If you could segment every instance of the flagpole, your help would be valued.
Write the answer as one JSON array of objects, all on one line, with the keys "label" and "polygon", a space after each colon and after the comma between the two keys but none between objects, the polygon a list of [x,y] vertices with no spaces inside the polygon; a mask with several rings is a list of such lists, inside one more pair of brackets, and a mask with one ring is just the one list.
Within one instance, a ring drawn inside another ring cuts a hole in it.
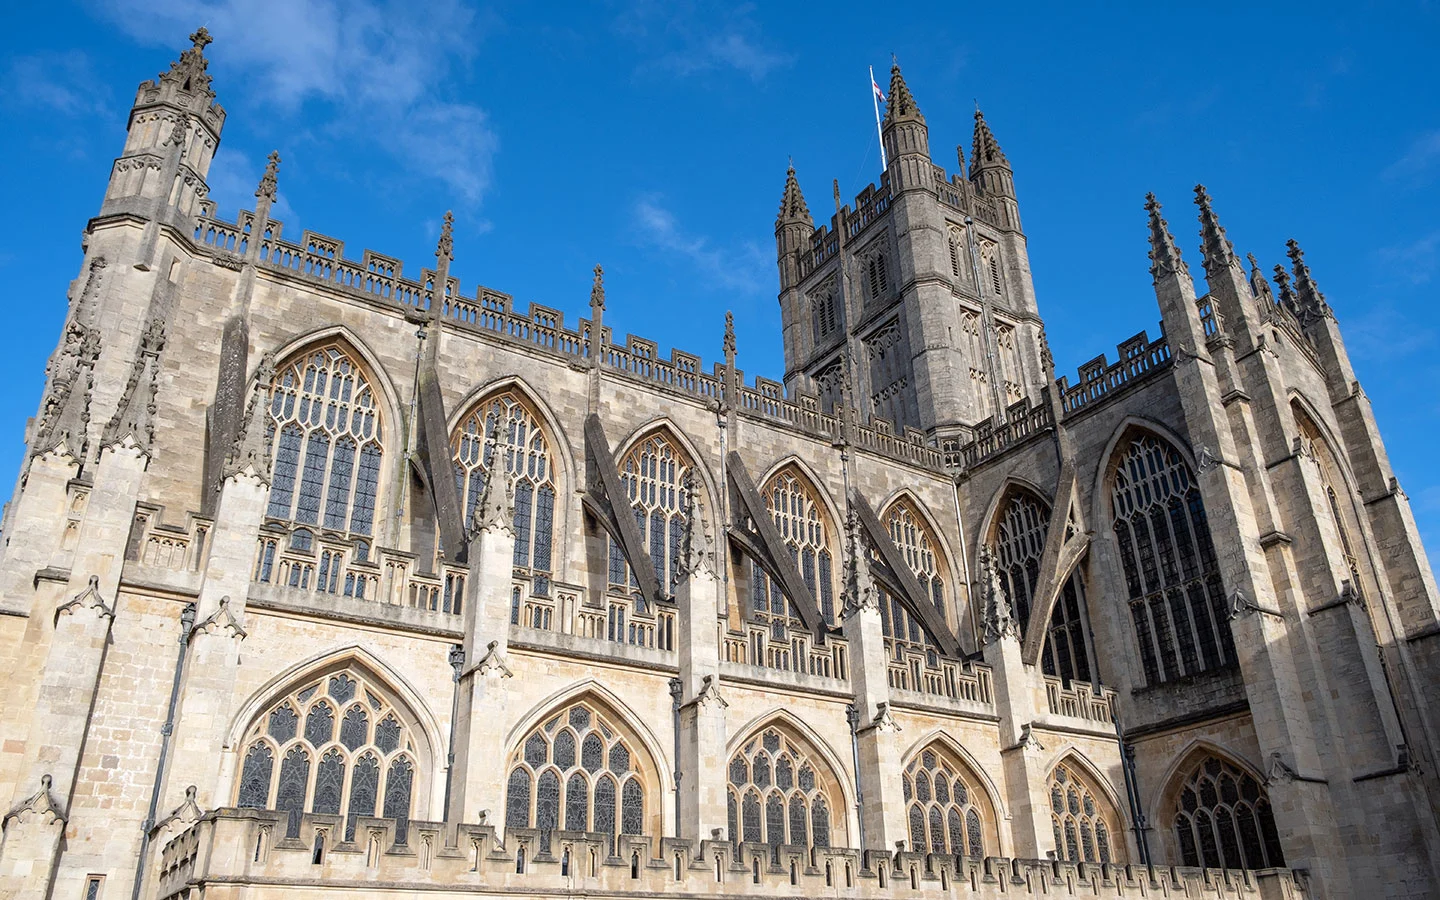
[{"label": "flagpole", "polygon": [[872,102],[874,109],[876,126],[880,149],[880,156],[882,164],[882,173],[888,166],[885,149],[883,143],[883,134],[880,114],[878,106],[879,100],[877,85],[874,79],[873,66],[869,67]]}]

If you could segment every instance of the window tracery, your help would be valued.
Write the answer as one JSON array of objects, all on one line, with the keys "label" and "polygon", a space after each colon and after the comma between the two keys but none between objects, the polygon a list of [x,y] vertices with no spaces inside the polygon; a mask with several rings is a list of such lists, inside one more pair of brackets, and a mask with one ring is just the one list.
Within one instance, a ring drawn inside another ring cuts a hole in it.
[{"label": "window tracery", "polygon": [[359,671],[347,669],[307,681],[257,718],[247,731],[235,806],[290,812],[289,834],[297,835],[301,813],[308,812],[346,816],[346,840],[352,839],[357,817],[377,815],[377,800],[383,795],[382,816],[407,821],[411,816],[417,748],[406,718]]},{"label": "window tracery", "polygon": [[[630,500],[643,543],[651,558],[656,579],[668,595],[678,579],[678,569],[688,501],[684,487],[693,465],[681,448],[663,432],[657,432],[636,443],[619,464],[620,477]],[[638,585],[619,545],[611,538],[609,544],[609,582],[612,587],[632,591],[641,605],[645,602],[638,592]]]},{"label": "window tracery", "polygon": [[[467,523],[480,498],[487,474],[494,463],[490,455],[501,452],[506,469],[515,480],[513,525],[515,533],[514,566],[535,576],[531,591],[540,596],[548,595],[553,552],[556,488],[552,451],[538,417],[516,391],[504,391],[481,402],[464,420],[451,441],[456,477]],[[496,433],[496,450],[486,450],[487,438],[494,429]]]},{"label": "window tracery", "polygon": [[[806,585],[813,594],[824,620],[832,626],[835,621],[832,542],[832,529],[822,512],[821,501],[807,479],[788,466],[777,473],[767,482],[762,492],[768,510]],[[784,627],[798,620],[779,586],[761,566],[752,563],[752,609],[758,619]]]},{"label": "window tracery", "polygon": [[[884,519],[888,532],[929,600],[946,618],[943,565],[937,551],[938,542],[909,498],[901,497],[887,510]],[[907,650],[925,652],[929,666],[938,665],[938,655],[933,643],[916,618],[902,603],[899,598],[877,584],[883,632],[895,661],[904,663]],[[916,685],[920,683],[919,675],[912,675]]]},{"label": "window tracery", "polygon": [[542,848],[548,848],[551,830],[591,831],[610,835],[612,853],[618,824],[620,834],[637,835],[644,833],[647,813],[645,778],[636,749],[601,709],[588,702],[578,702],[545,719],[521,744],[511,762],[507,783],[505,826],[541,829]]},{"label": "window tracery", "polygon": [[372,534],[382,457],[381,424],[373,391],[360,366],[338,342],[300,353],[278,370],[272,386],[269,439],[272,443],[272,477],[267,512],[269,518],[358,535]]},{"label": "window tracery", "polygon": [[1177,801],[1173,825],[1184,865],[1232,868],[1264,868],[1284,865],[1284,857],[1268,796],[1262,785],[1253,775],[1214,755],[1206,754],[1196,761],[1185,775]]},{"label": "window tracery", "polygon": [[727,800],[729,833],[732,842],[764,843],[776,848],[783,844],[821,848],[833,846],[832,810],[837,809],[827,768],[805,744],[780,727],[772,725],[765,728],[749,740],[732,756],[727,771]]},{"label": "window tracery", "polygon": [[1052,772],[1048,783],[1052,825],[1057,858],[1069,862],[1121,863],[1124,851],[1117,845],[1117,817],[1107,801],[1074,766],[1062,762]]},{"label": "window tracery", "polygon": [[[1028,491],[1016,490],[1004,505],[996,524],[992,544],[998,562],[1000,579],[1022,631],[1027,627],[1031,615],[1051,514],[1047,505]],[[1092,681],[1091,649],[1084,580],[1078,567],[1066,581],[1052,611],[1042,655],[1042,668],[1045,674],[1071,680]]]},{"label": "window tracery", "polygon": [[911,759],[902,776],[903,796],[908,812],[911,851],[979,857],[985,856],[985,809],[978,784],[969,769],[932,746]]},{"label": "window tracery", "polygon": [[1149,433],[1132,438],[1121,457],[1112,488],[1114,528],[1146,678],[1152,684],[1236,664],[1236,659],[1219,570],[1200,492],[1189,466],[1174,447]]}]

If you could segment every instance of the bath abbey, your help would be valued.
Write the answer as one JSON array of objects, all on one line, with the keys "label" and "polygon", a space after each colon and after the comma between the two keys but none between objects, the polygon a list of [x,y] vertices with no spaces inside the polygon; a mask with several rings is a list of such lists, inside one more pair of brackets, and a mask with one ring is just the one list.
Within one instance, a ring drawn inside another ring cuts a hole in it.
[{"label": "bath abbey", "polygon": [[1277,241],[1265,266],[1233,247],[1209,194],[1136,204],[1136,245],[1146,229],[1160,328],[1123,327],[1115,350],[1057,377],[1031,277],[1015,172],[982,113],[953,173],[932,158],[927,120],[897,65],[891,72],[881,136],[889,163],[879,181],[817,220],[794,169],[785,174],[774,229],[785,364],[781,381],[739,371],[732,323],[717,309],[713,361],[614,330],[599,265],[589,298],[562,312],[456,279],[448,215],[433,258],[414,265],[272,217],[282,160],[273,153],[249,210],[217,210],[205,182],[226,121],[200,29],[162,75],[140,83],[99,210],[90,221],[19,480],[4,513],[0,573],[0,897],[100,900],[578,896],[1412,898],[1440,896],[1440,592],[1341,333],[1345,300],[1327,301],[1299,245]]}]

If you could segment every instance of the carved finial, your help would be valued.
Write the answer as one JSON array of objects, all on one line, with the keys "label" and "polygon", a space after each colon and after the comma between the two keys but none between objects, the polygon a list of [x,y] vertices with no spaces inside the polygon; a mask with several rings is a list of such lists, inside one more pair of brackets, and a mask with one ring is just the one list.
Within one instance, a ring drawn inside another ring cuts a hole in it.
[{"label": "carved finial", "polygon": [[590,296],[590,306],[592,311],[605,309],[605,291],[603,281],[603,267],[598,264],[594,267],[592,288]]},{"label": "carved finial", "polygon": [[1042,325],[1039,330],[1040,355],[1042,368],[1046,374],[1049,381],[1054,381],[1054,363],[1053,356],[1046,332]]},{"label": "carved finial", "polygon": [[879,600],[868,565],[868,549],[865,544],[859,515],[854,505],[850,503],[845,520],[845,560],[842,572],[843,614],[847,617],[859,611],[877,609]]},{"label": "carved finial", "polygon": [[207,72],[208,62],[204,55],[204,50],[213,40],[207,29],[202,26],[189,36],[193,46],[182,51],[178,60],[172,61],[169,71],[161,74],[161,81],[175,86],[181,91],[206,94],[210,93],[210,78]]},{"label": "carved finial", "polygon": [[1273,305],[1275,301],[1268,282],[1261,271],[1255,257],[1252,253],[1246,255],[1251,268],[1249,279],[1250,287],[1255,298],[1267,309]]},{"label": "carved finial", "polygon": [[727,310],[725,317],[725,328],[723,342],[723,350],[726,360],[727,366],[733,366],[733,362],[736,355],[736,338],[734,328],[734,319],[733,312]]},{"label": "carved finial", "polygon": [[998,167],[1009,168],[1008,160],[999,145],[983,115],[977,103],[974,118],[974,127],[970,165],[970,178],[974,178],[980,170],[990,167]]},{"label": "carved finial", "polygon": [[189,37],[195,51],[203,53],[204,49],[213,42],[213,38],[206,27],[202,25],[193,33]]},{"label": "carved finial", "polygon": [[685,471],[682,481],[682,489],[685,511],[685,521],[681,549],[681,568],[676,574],[676,582],[703,571],[713,573],[713,556],[709,525],[700,500],[700,487],[695,476],[695,469],[691,467]]},{"label": "carved finial", "polygon": [[832,179],[832,190],[834,203],[837,215],[841,212],[842,208],[841,194],[837,179]]},{"label": "carved finial", "polygon": [[1203,185],[1196,185],[1194,189],[1196,203],[1199,209],[1202,262],[1208,277],[1218,277],[1222,271],[1238,264],[1232,243],[1228,238],[1214,211],[1211,198]]},{"label": "carved finial", "polygon": [[782,224],[803,223],[813,227],[813,221],[796,176],[795,170],[792,163],[788,169],[776,223],[778,229]]},{"label": "carved finial", "polygon": [[276,198],[278,179],[278,171],[281,159],[277,149],[269,154],[266,167],[255,193],[255,197],[267,200],[273,203]]},{"label": "carved finial", "polygon": [[1301,314],[1299,303],[1291,285],[1289,274],[1282,265],[1276,264],[1273,269],[1273,278],[1278,289],[1279,298],[1278,303],[1299,318]]},{"label": "carved finial", "polygon": [[914,121],[924,124],[925,120],[901,73],[898,62],[893,62],[884,122],[887,126],[900,121]]},{"label": "carved finial", "polygon": [[1001,581],[994,552],[988,544],[982,544],[979,553],[979,563],[983,604],[984,643],[988,645],[1003,638],[1019,638],[1019,625],[1014,618],[1010,601]]},{"label": "carved finial", "polygon": [[[453,212],[447,210],[442,220],[442,226],[437,246],[436,254],[437,260],[453,261]],[[443,286],[437,286],[437,290],[443,290]]]},{"label": "carved finial", "polygon": [[957,164],[958,164],[957,173],[964,178],[966,171],[966,161],[963,149],[963,144],[956,144]]},{"label": "carved finial", "polygon": [[469,538],[474,541],[482,532],[501,530],[514,534],[514,501],[515,495],[514,478],[506,457],[511,451],[509,447],[501,444],[499,438],[500,424],[498,420],[491,427],[482,450],[482,460],[485,466],[484,481],[474,507],[470,523]]},{"label": "carved finial", "polygon": [[271,388],[275,378],[275,361],[272,353],[266,353],[259,362],[253,380],[253,390],[241,428],[236,436],[223,470],[223,477],[228,478],[243,472],[268,484],[270,476],[270,445],[266,433],[269,413]]},{"label": "carved finial", "polygon": [[1287,243],[1287,254],[1291,260],[1295,279],[1295,288],[1302,325],[1306,325],[1318,318],[1333,316],[1331,310],[1323,294],[1318,288],[1304,259],[1304,254],[1297,241],[1290,239]]},{"label": "carved finial", "polygon": [[186,118],[183,114],[173,122],[168,141],[170,145],[183,148],[185,144],[188,132],[188,123]]},{"label": "carved finial", "polygon": [[89,405],[93,382],[93,370],[100,353],[99,330],[72,319],[68,326],[59,356],[55,362],[50,386],[41,415],[31,455],[38,455],[63,447],[76,462],[84,464],[88,449]]},{"label": "carved finial", "polygon": [[158,356],[165,344],[165,320],[157,316],[152,318],[146,331],[142,336],[138,353],[115,413],[102,434],[102,444],[106,446],[129,445],[149,456],[153,444],[155,415],[157,410],[155,400]]},{"label": "carved finial", "polygon": [[1157,283],[1161,278],[1177,274],[1189,277],[1188,268],[1161,213],[1161,206],[1153,193],[1147,193],[1145,208],[1149,215],[1151,274]]}]

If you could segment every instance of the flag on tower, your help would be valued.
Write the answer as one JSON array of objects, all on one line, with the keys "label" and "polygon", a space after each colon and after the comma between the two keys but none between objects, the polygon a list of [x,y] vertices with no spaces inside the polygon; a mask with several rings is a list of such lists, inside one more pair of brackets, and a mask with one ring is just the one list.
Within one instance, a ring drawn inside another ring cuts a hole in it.
[{"label": "flag on tower", "polygon": [[879,102],[888,102],[885,94],[879,85],[875,82],[873,71],[873,67],[870,68],[870,77],[872,89],[875,96]]},{"label": "flag on tower", "polygon": [[886,96],[874,79],[873,66],[869,70],[872,93],[872,101],[874,108],[877,133],[880,143],[880,154],[882,171],[888,167],[884,145],[879,106],[881,102],[888,102]]}]

